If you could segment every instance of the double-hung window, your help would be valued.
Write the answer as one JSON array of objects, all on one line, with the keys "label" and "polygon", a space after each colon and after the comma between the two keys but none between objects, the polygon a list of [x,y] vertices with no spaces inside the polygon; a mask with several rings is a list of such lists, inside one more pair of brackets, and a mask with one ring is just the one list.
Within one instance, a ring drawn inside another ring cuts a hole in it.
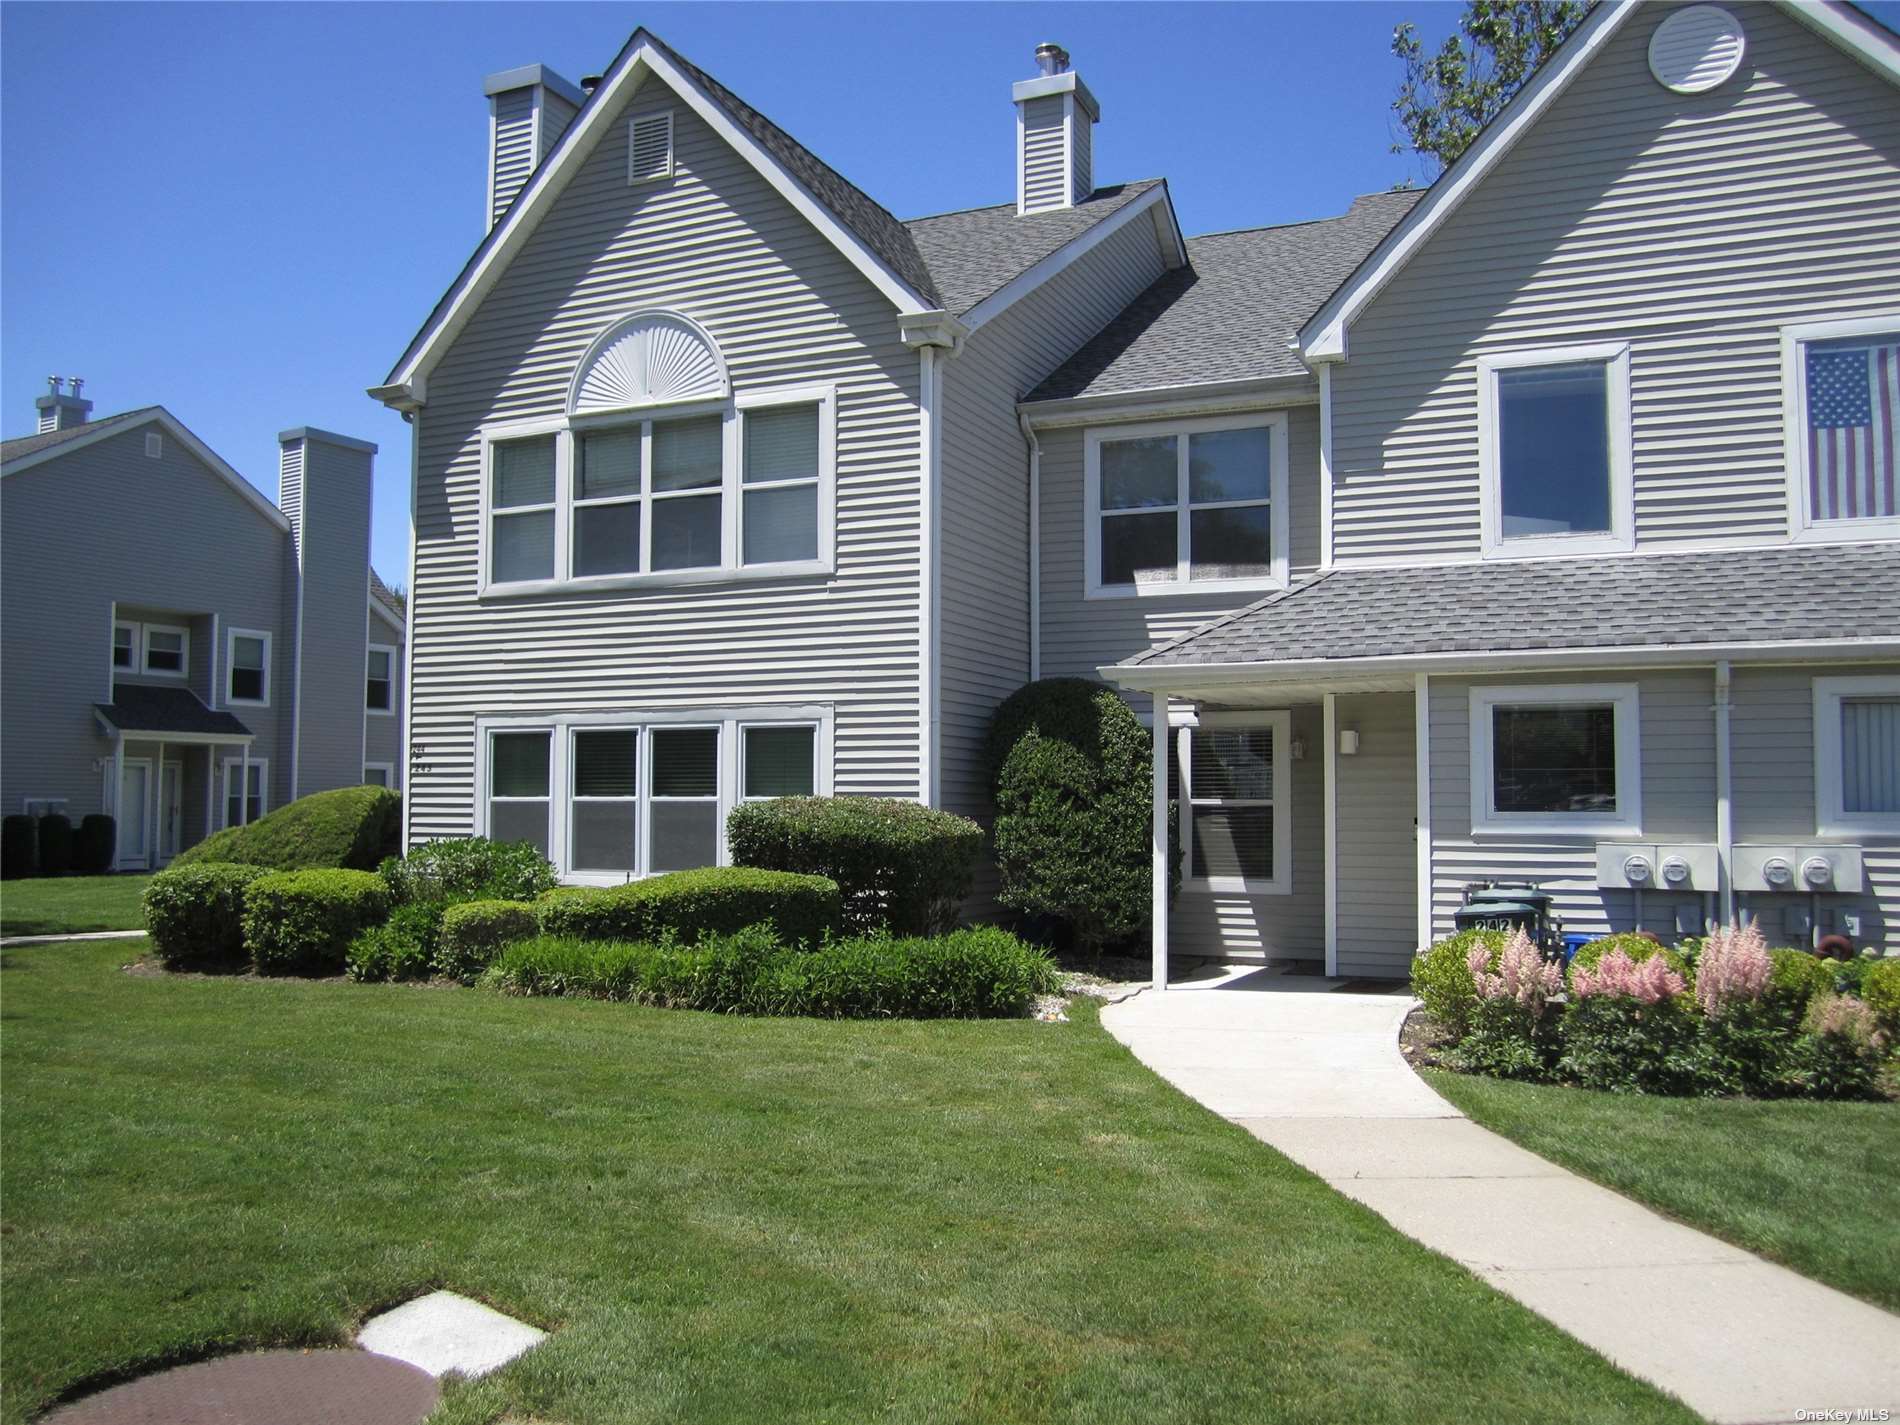
[{"label": "double-hung window", "polygon": [[366,663],[366,711],[379,714],[394,714],[395,647],[388,645],[373,645],[368,645]]},{"label": "double-hung window", "polygon": [[1473,831],[1597,835],[1640,833],[1639,700],[1635,684],[1474,687],[1469,694]]},{"label": "double-hung window", "polygon": [[112,665],[115,670],[134,671],[139,643],[139,625],[132,623],[115,622],[113,629]]},{"label": "double-hung window", "polygon": [[1500,353],[1482,356],[1477,363],[1483,548],[1486,554],[1497,557],[1620,551],[1634,547],[1628,346],[1618,343]]},{"label": "double-hung window", "polygon": [[572,793],[568,866],[575,871],[631,874],[638,869],[639,731],[638,727],[577,729],[571,732]]},{"label": "double-hung window", "polygon": [[820,521],[822,472],[827,467],[825,405],[821,399],[781,405],[741,405],[742,447],[741,561],[748,566],[806,563],[820,559]]},{"label": "double-hung window", "polygon": [[189,631],[185,627],[144,624],[143,629],[144,647],[142,672],[149,675],[185,677],[189,667]]},{"label": "double-hung window", "polygon": [[1188,885],[1197,890],[1283,895],[1291,889],[1290,803],[1290,716],[1282,712],[1258,714],[1203,713],[1198,724],[1186,730],[1187,745],[1184,826],[1187,835]]},{"label": "double-hung window", "polygon": [[269,668],[270,634],[266,631],[233,628],[228,632],[227,654],[226,697],[231,704],[266,706],[269,700]]},{"label": "double-hung window", "polygon": [[493,840],[507,842],[526,841],[547,856],[551,848],[550,819],[552,784],[551,731],[541,730],[494,732],[489,739],[487,834]]},{"label": "double-hung window", "polygon": [[1783,329],[1786,447],[1792,534],[1799,539],[1848,539],[1900,535],[1900,315],[1800,325]]},{"label": "double-hung window", "polygon": [[257,821],[264,815],[266,809],[267,759],[253,759],[246,763],[240,759],[226,760],[223,765],[224,826],[229,827]]},{"label": "double-hung window", "polygon": [[1817,835],[1900,835],[1900,675],[1815,678],[1813,688]]},{"label": "double-hung window", "polygon": [[554,578],[557,488],[556,441],[552,434],[496,442],[491,449],[489,503],[489,583],[500,584],[543,581]]},{"label": "double-hung window", "polygon": [[650,571],[717,568],[721,565],[723,540],[724,421],[717,415],[648,423],[652,455]]}]

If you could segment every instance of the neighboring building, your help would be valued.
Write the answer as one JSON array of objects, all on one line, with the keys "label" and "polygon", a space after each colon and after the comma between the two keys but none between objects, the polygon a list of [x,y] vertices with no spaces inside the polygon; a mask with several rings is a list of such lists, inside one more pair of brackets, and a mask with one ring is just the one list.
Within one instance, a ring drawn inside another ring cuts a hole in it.
[{"label": "neighboring building", "polygon": [[[1739,904],[1900,949],[1900,513],[1892,509],[1893,425],[1860,420],[1855,371],[1891,372],[1900,325],[1900,126],[1894,37],[1849,7],[1604,5],[1462,161],[1429,191],[1368,195],[1335,219],[1182,239],[1164,181],[1095,185],[1092,131],[1102,109],[1052,45],[1019,85],[1014,203],[900,222],[701,70],[640,30],[588,94],[536,66],[492,79],[491,231],[376,394],[415,422],[411,838],[481,831],[536,840],[571,880],[607,880],[723,859],[722,816],[739,799],[808,790],[897,795],[986,816],[983,734],[996,703],[1030,678],[1068,672],[1169,696],[1166,780],[1186,795],[1189,881],[1157,939],[1191,955],[1312,960],[1345,974],[1400,975],[1421,936],[1446,929],[1463,881],[1524,874],[1549,882],[1574,928],[1693,928]],[[1745,895],[1772,856],[1830,862],[1826,894]],[[1655,893],[1630,888],[1629,856],[1649,859]]]},{"label": "neighboring building", "polygon": [[280,498],[275,506],[164,408],[153,406],[91,421],[91,403],[56,382],[40,407],[39,433],[0,444],[0,681],[4,686],[4,735],[0,737],[0,806],[11,813],[113,814],[118,820],[117,868],[152,868],[220,827],[248,821],[299,795],[368,780],[401,785],[402,612],[368,565],[373,444],[305,427],[280,434]]}]

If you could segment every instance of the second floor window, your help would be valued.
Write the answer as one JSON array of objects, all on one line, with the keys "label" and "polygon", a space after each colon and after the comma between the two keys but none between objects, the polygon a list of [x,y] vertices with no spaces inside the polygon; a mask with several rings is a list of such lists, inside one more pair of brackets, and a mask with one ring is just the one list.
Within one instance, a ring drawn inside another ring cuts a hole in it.
[{"label": "second floor window", "polygon": [[392,713],[395,658],[393,647],[371,645],[367,655],[366,709],[372,712]]},{"label": "second floor window", "polygon": [[113,641],[112,664],[115,669],[132,670],[135,665],[138,630],[135,624],[116,623],[113,630]]},{"label": "second floor window", "polygon": [[144,658],[142,668],[143,673],[184,677],[188,667],[188,630],[177,627],[163,627],[149,624],[144,626]]},{"label": "second floor window", "polygon": [[234,703],[265,704],[268,700],[268,673],[269,639],[265,633],[234,629],[230,633],[227,678],[227,700]]},{"label": "second floor window", "polygon": [[1787,419],[1791,498],[1796,536],[1843,538],[1900,533],[1900,316],[1794,326],[1783,333],[1794,390]]},{"label": "second floor window", "polygon": [[1479,358],[1478,369],[1485,550],[1493,555],[1604,552],[1630,547],[1634,520],[1629,481],[1628,348],[1619,345],[1510,352]]}]

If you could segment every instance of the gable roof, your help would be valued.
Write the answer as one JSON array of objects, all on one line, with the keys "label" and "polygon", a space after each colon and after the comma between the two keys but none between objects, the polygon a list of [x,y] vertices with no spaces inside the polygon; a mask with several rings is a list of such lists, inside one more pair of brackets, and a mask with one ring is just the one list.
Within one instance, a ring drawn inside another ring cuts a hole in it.
[{"label": "gable roof", "polygon": [[147,424],[157,424],[246,500],[249,505],[281,531],[288,532],[290,523],[278,507],[162,406],[150,406],[88,422],[60,431],[19,438],[0,444],[0,476],[13,476],[46,462],[77,451],[109,436],[125,433]]},{"label": "gable roof", "polygon": [[154,733],[226,737],[235,740],[250,740],[253,732],[230,711],[210,709],[196,694],[185,688],[148,686],[129,683],[114,683],[112,702],[94,704],[99,719],[122,734]]},{"label": "gable roof", "polygon": [[[1419,203],[1299,331],[1299,349],[1308,362],[1345,359],[1347,328],[1440,226],[1640,8],[1635,0],[1603,0],[1433,185]],[[1900,37],[1855,7],[1832,0],[1773,0],[1784,12],[1892,82],[1900,83]]]},{"label": "gable roof", "polygon": [[372,567],[369,571],[368,579],[372,610],[378,611],[399,630],[405,629],[406,621],[403,607],[394,593]]},{"label": "gable roof", "polygon": [[1400,190],[1360,196],[1337,218],[1188,238],[1186,267],[1165,274],[1025,397],[1026,403],[1110,395],[1226,381],[1306,376],[1310,374],[1291,344],[1297,330],[1422,196],[1419,190]]}]

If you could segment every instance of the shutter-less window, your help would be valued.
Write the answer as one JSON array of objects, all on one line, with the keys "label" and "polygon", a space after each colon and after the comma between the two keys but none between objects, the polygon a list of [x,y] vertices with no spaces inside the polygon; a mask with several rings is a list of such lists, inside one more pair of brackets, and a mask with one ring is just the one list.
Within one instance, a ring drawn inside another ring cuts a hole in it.
[{"label": "shutter-less window", "polygon": [[1190,792],[1193,832],[1193,876],[1198,879],[1225,878],[1268,881],[1274,874],[1273,813],[1275,793],[1274,736],[1269,728],[1195,729],[1191,735]]},{"label": "shutter-less window", "polygon": [[1847,813],[1900,814],[1900,698],[1845,698],[1840,703],[1841,722],[1842,810]]},{"label": "shutter-less window", "polygon": [[810,796],[814,790],[814,729],[810,727],[778,727],[754,726],[745,729],[743,795],[747,798],[771,798],[787,796]]},{"label": "shutter-less window", "polygon": [[719,843],[718,770],[718,729],[661,729],[651,732],[650,870],[657,872],[698,868],[716,863]]},{"label": "shutter-less window", "polygon": [[820,405],[812,404],[750,410],[744,414],[743,562],[750,564],[808,561],[818,558],[818,509],[821,468]]},{"label": "shutter-less window", "polygon": [[638,732],[631,728],[578,731],[573,736],[573,835],[569,856],[573,870],[632,872],[637,868],[636,848]]},{"label": "shutter-less window", "polygon": [[671,111],[636,117],[630,121],[628,182],[632,184],[655,182],[673,176],[673,129]]}]

